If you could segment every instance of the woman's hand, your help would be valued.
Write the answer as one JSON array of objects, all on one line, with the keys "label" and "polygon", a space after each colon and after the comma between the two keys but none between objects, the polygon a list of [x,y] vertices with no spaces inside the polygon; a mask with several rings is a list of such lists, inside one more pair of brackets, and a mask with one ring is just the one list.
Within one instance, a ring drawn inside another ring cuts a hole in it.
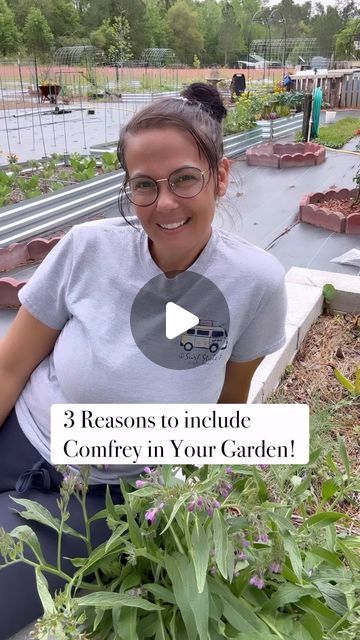
[{"label": "woman's hand", "polygon": [[252,378],[255,371],[263,359],[263,356],[254,360],[246,362],[240,362],[228,361],[226,369],[225,379],[222,391],[217,404],[243,404],[247,403],[248,395]]}]

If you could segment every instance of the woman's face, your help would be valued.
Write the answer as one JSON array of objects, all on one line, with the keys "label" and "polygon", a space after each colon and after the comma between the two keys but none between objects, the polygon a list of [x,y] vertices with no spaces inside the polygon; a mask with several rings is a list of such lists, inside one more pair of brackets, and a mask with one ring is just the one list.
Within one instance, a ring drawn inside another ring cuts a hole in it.
[{"label": "woman's face", "polygon": [[[126,143],[125,156],[129,179],[144,175],[157,181],[167,178],[175,171],[184,167],[194,167],[206,172],[204,176],[204,187],[198,195],[190,198],[184,198],[177,195],[171,190],[167,181],[158,182],[158,198],[153,204],[146,206],[134,206],[136,214],[150,241],[152,255],[158,263],[165,260],[188,257],[193,262],[209,240],[211,233],[211,225],[215,211],[216,196],[222,196],[226,191],[228,175],[228,161],[223,158],[218,169],[219,187],[217,194],[215,181],[209,170],[207,160],[200,154],[197,146],[191,135],[173,127],[161,129],[152,129],[141,131],[134,135],[129,135]],[[176,223],[180,225],[175,228],[165,228]]]}]

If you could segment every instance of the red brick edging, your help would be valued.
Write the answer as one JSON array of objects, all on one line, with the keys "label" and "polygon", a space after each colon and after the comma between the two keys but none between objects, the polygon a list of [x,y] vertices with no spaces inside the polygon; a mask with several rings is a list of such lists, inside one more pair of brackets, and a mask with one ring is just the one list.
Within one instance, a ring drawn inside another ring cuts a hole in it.
[{"label": "red brick edging", "polygon": [[311,193],[302,197],[300,203],[299,216],[300,220],[332,231],[349,234],[360,235],[360,214],[356,212],[345,217],[342,212],[336,212],[326,208],[326,201],[335,199],[338,200],[346,200],[356,197],[359,189],[335,188],[327,191]]},{"label": "red brick edging", "polygon": [[[50,239],[40,238],[34,238],[28,241],[12,244],[4,248],[0,248],[0,274],[32,262],[40,262],[51,250],[58,242],[62,236],[56,236]],[[23,287],[26,282],[18,280],[12,277],[0,277],[0,308],[16,308],[20,306],[18,295],[18,291]]]},{"label": "red brick edging", "polygon": [[258,145],[247,149],[246,154],[247,164],[251,166],[262,166],[278,168],[287,168],[309,166],[319,165],[325,161],[326,151],[325,147],[312,142],[300,143],[277,143],[269,142],[264,144]]}]

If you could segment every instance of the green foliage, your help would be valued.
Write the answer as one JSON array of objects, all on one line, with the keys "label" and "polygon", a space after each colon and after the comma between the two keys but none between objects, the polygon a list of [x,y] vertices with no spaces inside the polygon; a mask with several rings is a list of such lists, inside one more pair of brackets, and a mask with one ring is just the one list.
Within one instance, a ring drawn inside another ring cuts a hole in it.
[{"label": "green foliage", "polygon": [[167,11],[166,21],[168,33],[168,39],[169,45],[175,52],[179,59],[191,64],[194,58],[194,55],[199,53],[203,49],[204,41],[203,36],[199,29],[199,20],[197,11],[193,9],[187,0],[176,0],[175,4]]},{"label": "green foliage", "polygon": [[360,19],[356,19],[354,20],[350,20],[344,27],[336,36],[336,55],[337,59],[352,59],[350,58],[359,59],[360,57],[360,50],[355,48],[355,40],[358,40],[357,34],[359,34],[360,26]]},{"label": "green foliage", "polygon": [[343,147],[343,145],[355,136],[357,131],[360,127],[360,118],[350,117],[344,117],[346,118],[340,119],[336,122],[329,125],[320,127],[318,137],[315,141],[326,146],[337,149]]},{"label": "green foliage", "polygon": [[104,152],[101,156],[101,160],[103,168],[105,172],[110,172],[119,169],[119,162],[117,157],[117,153],[115,151],[113,152]]},{"label": "green foliage", "polygon": [[256,122],[260,117],[265,105],[268,101],[268,97],[266,93],[258,92],[246,92],[235,98],[234,108],[229,112],[225,122],[224,131],[226,135],[247,130],[256,127]]},{"label": "green foliage", "polygon": [[201,62],[197,55],[195,53],[193,60],[193,64],[192,66],[197,69],[199,69],[201,65]]},{"label": "green foliage", "polygon": [[133,56],[130,41],[130,28],[129,23],[123,12],[122,14],[112,19],[109,18],[103,21],[99,28],[90,35],[91,42],[104,52],[107,62],[111,63],[120,62],[131,59]]},{"label": "green foliage", "polygon": [[5,0],[0,0],[0,52],[3,57],[17,52],[20,44],[21,37],[15,23],[15,17],[13,13],[9,8]]},{"label": "green foliage", "polygon": [[323,287],[322,292],[326,302],[331,303],[335,297],[336,295],[336,291],[335,287],[331,284],[325,284]]},{"label": "green foliage", "polygon": [[32,7],[29,12],[26,21],[23,33],[23,38],[26,48],[38,57],[40,61],[48,59],[54,46],[54,37],[46,19],[38,8]]},{"label": "green foliage", "polygon": [[96,174],[96,160],[92,157],[81,157],[79,153],[74,153],[70,155],[70,165],[74,172],[74,177],[76,181],[82,181],[92,179]]},{"label": "green foliage", "polygon": [[360,396],[360,367],[358,367],[355,372],[355,382],[353,383],[336,368],[334,368],[334,374],[337,379],[340,383],[351,395],[356,396]]},{"label": "green foliage", "polygon": [[[359,481],[352,469],[342,438],[338,440],[339,465],[323,447],[312,450],[308,466],[277,467],[223,466],[183,467],[185,482],[177,477],[177,468],[165,466],[145,470],[135,489],[121,482],[124,504],[114,504],[108,490],[105,510],[86,520],[87,479],[67,473],[62,486],[58,518],[32,500],[14,499],[23,509],[19,514],[29,522],[39,522],[55,531],[61,542],[62,533],[87,538],[92,521],[106,519],[109,529],[109,539],[94,550],[87,539],[89,554],[73,559],[74,577],[62,572],[60,556],[57,566],[49,567],[45,562],[38,539],[28,525],[16,528],[10,534],[0,531],[1,568],[19,561],[30,563],[24,555],[25,546],[31,549],[44,616],[37,626],[34,637],[39,640],[55,629],[57,638],[67,640],[91,637],[148,640],[203,640],[227,638],[246,640],[332,640],[356,629],[357,619],[360,558],[357,536],[348,530],[349,518],[336,508],[359,490]],[[83,507],[86,537],[67,526],[69,498],[73,493]],[[66,587],[53,600],[43,574],[49,569],[66,581]]]}]

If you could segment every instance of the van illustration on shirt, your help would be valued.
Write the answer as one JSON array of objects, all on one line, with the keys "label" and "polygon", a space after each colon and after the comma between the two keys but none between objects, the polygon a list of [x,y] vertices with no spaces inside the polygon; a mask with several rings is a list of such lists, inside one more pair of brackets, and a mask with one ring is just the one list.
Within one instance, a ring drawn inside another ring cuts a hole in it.
[{"label": "van illustration on shirt", "polygon": [[228,335],[226,330],[223,325],[215,321],[207,320],[200,320],[199,324],[180,335],[180,344],[184,349],[186,351],[190,351],[195,347],[209,350],[211,353],[215,353],[220,349],[226,349],[228,342]]}]

